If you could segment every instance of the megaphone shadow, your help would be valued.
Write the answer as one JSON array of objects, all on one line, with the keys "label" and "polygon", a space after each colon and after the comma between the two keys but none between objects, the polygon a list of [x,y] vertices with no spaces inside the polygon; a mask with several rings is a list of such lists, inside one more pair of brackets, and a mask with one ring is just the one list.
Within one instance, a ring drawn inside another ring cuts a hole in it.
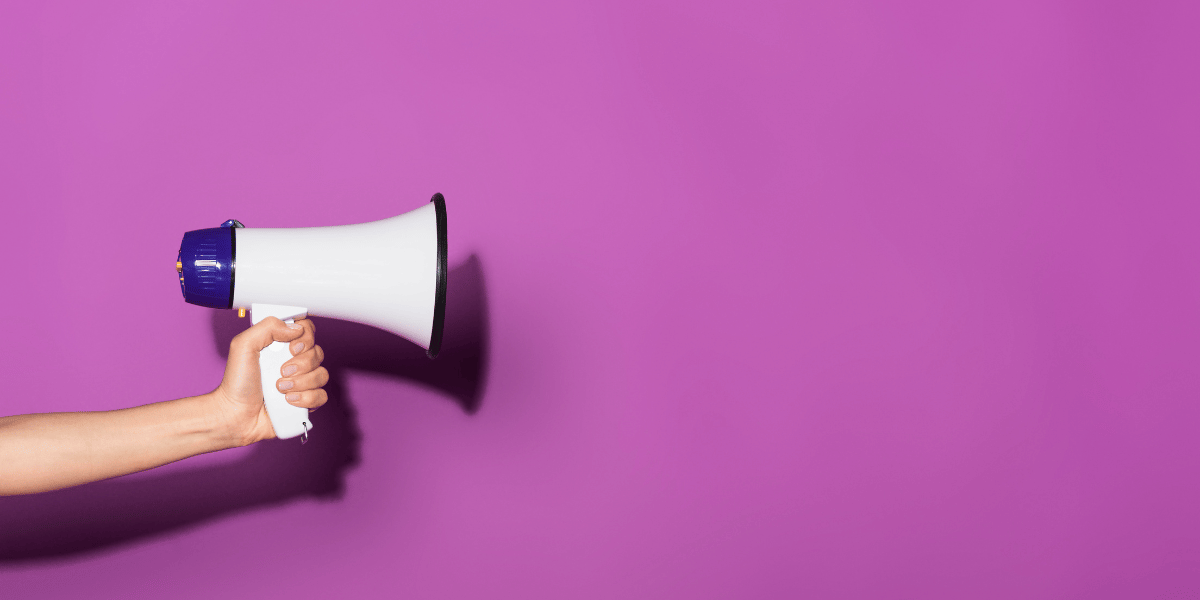
[{"label": "megaphone shadow", "polygon": [[[483,274],[479,258],[473,255],[449,274],[443,348],[437,359],[430,362],[421,348],[388,333],[352,322],[315,318],[317,343],[326,350],[325,366],[330,370],[329,403],[313,415],[314,431],[308,444],[302,446],[297,440],[259,442],[247,457],[234,463],[134,478],[119,478],[37,495],[0,497],[0,564],[63,559],[173,532],[224,516],[305,498],[336,500],[344,493],[344,475],[359,462],[360,434],[352,404],[343,383],[347,370],[363,370],[416,382],[443,392],[470,414],[480,408],[488,366],[488,317]],[[226,357],[231,338],[250,324],[230,311],[213,311],[212,323],[218,352]]]}]

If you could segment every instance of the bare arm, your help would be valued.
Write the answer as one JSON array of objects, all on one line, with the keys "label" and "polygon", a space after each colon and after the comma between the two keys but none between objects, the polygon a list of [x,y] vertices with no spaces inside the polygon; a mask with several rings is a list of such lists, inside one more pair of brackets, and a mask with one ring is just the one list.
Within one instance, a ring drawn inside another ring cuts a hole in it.
[{"label": "bare arm", "polygon": [[198,454],[244,445],[274,436],[263,403],[258,370],[258,351],[275,341],[289,341],[294,355],[280,372],[289,374],[276,382],[282,391],[289,392],[289,402],[315,410],[328,399],[322,387],[329,377],[320,364],[324,353],[313,342],[314,328],[310,320],[297,321],[299,328],[291,328],[276,319],[268,319],[238,335],[232,342],[226,372],[220,387],[208,394],[113,411],[22,415],[0,418],[0,495],[23,494],[47,491],[149,469]]},{"label": "bare arm", "polygon": [[60,488],[148,469],[198,454],[240,445],[230,423],[221,422],[213,410],[215,404],[211,394],[200,396],[105,412],[56,413],[13,416],[0,418],[0,495],[30,493]]}]

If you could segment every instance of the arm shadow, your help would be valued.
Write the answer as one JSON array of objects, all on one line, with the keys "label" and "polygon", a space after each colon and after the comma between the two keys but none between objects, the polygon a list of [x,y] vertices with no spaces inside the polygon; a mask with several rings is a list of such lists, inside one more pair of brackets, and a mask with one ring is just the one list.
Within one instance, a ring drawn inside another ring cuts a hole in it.
[{"label": "arm shadow", "polygon": [[[315,429],[309,443],[302,446],[297,440],[260,442],[244,459],[228,464],[173,472],[155,477],[118,478],[42,494],[0,497],[0,565],[64,560],[176,532],[236,513],[279,505],[306,498],[335,502],[343,496],[345,474],[360,462],[360,434],[353,405],[342,382],[348,370],[369,371],[437,389],[471,415],[480,409],[488,368],[488,316],[482,266],[474,254],[449,274],[443,349],[436,360],[430,361],[419,347],[389,333],[358,323],[315,317],[318,344],[326,350],[325,366],[330,370],[329,402],[313,416]],[[239,320],[233,311],[212,311],[212,323],[216,351],[225,358],[232,337],[249,325],[247,320]]]}]

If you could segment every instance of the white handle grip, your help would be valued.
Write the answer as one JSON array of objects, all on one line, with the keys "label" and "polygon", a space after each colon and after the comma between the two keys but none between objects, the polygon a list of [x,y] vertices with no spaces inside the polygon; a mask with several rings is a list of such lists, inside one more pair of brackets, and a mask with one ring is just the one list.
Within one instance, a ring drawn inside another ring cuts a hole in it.
[{"label": "white handle grip", "polygon": [[[307,439],[307,433],[312,430],[308,409],[292,405],[286,401],[285,394],[278,391],[276,383],[281,377],[281,368],[292,356],[289,349],[290,343],[276,341],[260,352],[259,362],[264,402],[276,436],[280,439],[287,439],[302,435]],[[251,304],[251,322],[255,325],[267,317],[273,316],[291,324],[295,319],[307,317],[307,309],[300,307],[260,304]]]}]

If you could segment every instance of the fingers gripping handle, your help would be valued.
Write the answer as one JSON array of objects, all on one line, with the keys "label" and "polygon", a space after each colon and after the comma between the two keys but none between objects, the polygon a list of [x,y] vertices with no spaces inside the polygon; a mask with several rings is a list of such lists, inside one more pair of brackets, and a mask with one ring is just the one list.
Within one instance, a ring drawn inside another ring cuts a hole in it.
[{"label": "fingers gripping handle", "polygon": [[[281,368],[291,357],[289,343],[276,341],[260,352],[259,362],[264,402],[276,436],[281,439],[287,439],[302,435],[306,443],[308,432],[312,430],[308,409],[294,406],[286,401],[285,394],[278,391],[276,383],[281,376]],[[291,324],[296,318],[306,318],[308,309],[300,307],[260,304],[251,304],[251,323],[256,324],[268,317],[273,316]]]},{"label": "fingers gripping handle", "polygon": [[280,371],[284,363],[291,358],[288,342],[273,342],[270,346],[260,352],[259,361],[264,401],[276,436],[281,439],[287,439],[302,435],[307,443],[307,433],[312,429],[308,409],[295,406],[287,402],[284,394],[277,390],[276,383],[280,377]]}]

